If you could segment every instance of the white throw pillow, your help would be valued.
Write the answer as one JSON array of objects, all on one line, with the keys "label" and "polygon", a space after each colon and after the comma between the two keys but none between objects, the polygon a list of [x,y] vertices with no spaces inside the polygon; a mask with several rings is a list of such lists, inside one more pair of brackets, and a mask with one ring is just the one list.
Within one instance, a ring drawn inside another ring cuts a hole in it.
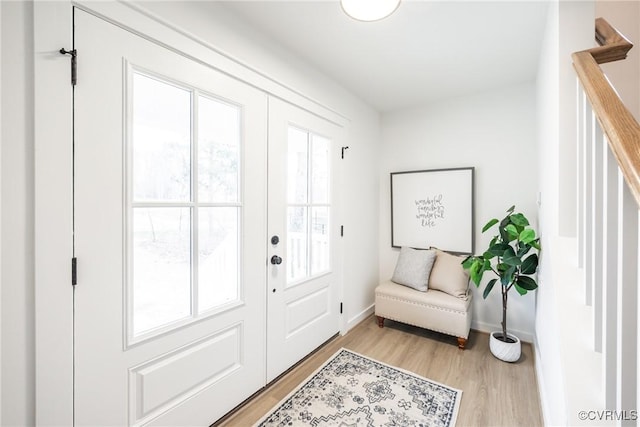
[{"label": "white throw pillow", "polygon": [[413,288],[419,291],[427,291],[430,273],[436,258],[436,252],[433,250],[418,250],[407,247],[402,247],[398,259],[392,278],[393,282]]}]

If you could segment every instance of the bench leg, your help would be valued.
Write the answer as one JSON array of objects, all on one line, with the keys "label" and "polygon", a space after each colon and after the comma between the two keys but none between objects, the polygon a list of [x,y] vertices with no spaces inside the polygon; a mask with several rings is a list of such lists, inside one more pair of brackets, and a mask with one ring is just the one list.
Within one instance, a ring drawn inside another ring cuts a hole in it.
[{"label": "bench leg", "polygon": [[457,338],[458,344],[459,349],[464,350],[466,345],[467,339],[465,338],[459,337]]},{"label": "bench leg", "polygon": [[376,316],[377,318],[377,322],[379,327],[382,328],[384,327],[384,320],[386,320],[382,317],[378,316]]}]

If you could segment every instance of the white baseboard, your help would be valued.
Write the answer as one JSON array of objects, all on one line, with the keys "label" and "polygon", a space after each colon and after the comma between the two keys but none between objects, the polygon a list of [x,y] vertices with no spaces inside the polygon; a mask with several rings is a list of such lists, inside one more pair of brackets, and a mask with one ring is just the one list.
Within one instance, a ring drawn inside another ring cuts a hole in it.
[{"label": "white baseboard", "polygon": [[[501,330],[501,327],[502,326],[478,321],[473,319],[472,323],[471,328],[478,331],[488,333]],[[534,342],[534,337],[532,333],[509,328],[508,333],[515,335],[523,342],[532,343]]]},{"label": "white baseboard", "polygon": [[369,316],[374,313],[375,304],[371,304],[371,305],[353,317],[347,320],[346,329],[343,333],[344,334],[350,330]]},{"label": "white baseboard", "polygon": [[534,352],[534,367],[537,381],[539,397],[540,400],[543,423],[544,426],[550,426],[549,417],[549,411],[547,398],[546,389],[544,381],[544,376],[542,370],[541,362],[542,358],[539,352],[539,348],[537,340],[535,336],[532,344]]}]

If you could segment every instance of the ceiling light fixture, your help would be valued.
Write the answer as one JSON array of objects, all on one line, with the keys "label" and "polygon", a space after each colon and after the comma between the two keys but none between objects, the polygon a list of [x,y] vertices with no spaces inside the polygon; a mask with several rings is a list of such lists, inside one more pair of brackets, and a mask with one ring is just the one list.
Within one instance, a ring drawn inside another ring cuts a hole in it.
[{"label": "ceiling light fixture", "polygon": [[356,20],[369,22],[384,19],[393,13],[399,6],[401,0],[341,0],[341,5],[344,12],[351,17]]}]

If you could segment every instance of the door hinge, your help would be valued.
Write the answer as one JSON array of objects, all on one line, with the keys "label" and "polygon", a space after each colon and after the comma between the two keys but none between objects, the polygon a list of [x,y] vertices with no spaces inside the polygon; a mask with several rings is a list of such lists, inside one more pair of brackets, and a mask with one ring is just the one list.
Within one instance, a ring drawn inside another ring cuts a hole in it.
[{"label": "door hinge", "polygon": [[75,286],[77,283],[77,258],[75,257],[73,257],[71,261],[71,274],[72,286]]},{"label": "door hinge", "polygon": [[345,150],[349,149],[349,146],[343,146],[345,147],[341,147],[341,158],[344,159],[345,151]]},{"label": "door hinge", "polygon": [[60,54],[67,55],[67,54],[71,56],[71,82],[72,86],[75,86],[77,81],[77,51],[76,49],[68,50],[62,48],[59,50]]},{"label": "door hinge", "polygon": [[340,236],[343,237],[344,235],[344,227],[342,224],[340,227]]},{"label": "door hinge", "polygon": [[340,314],[344,313],[343,312],[343,304],[341,301],[340,306]]}]

